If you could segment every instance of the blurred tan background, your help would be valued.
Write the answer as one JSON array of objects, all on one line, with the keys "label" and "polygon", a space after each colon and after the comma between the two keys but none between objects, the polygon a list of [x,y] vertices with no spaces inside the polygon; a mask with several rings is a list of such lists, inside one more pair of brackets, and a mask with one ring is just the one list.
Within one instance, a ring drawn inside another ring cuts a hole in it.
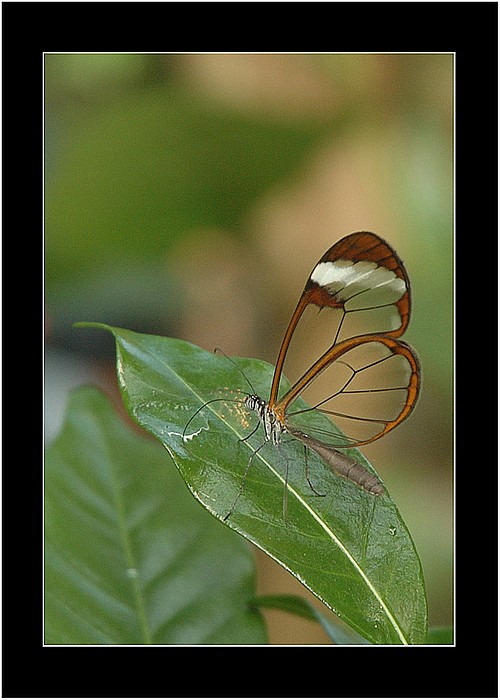
[{"label": "blurred tan background", "polygon": [[[428,591],[430,624],[453,624],[453,538],[453,56],[449,54],[50,54],[45,57],[45,104],[46,438],[49,443],[60,428],[67,392],[74,385],[90,381],[115,392],[113,341],[102,333],[72,329],[74,321],[89,320],[185,339],[212,351],[218,345],[228,354],[275,360],[282,334],[314,263],[336,240],[355,230],[372,230],[388,240],[403,258],[413,285],[413,317],[405,339],[417,349],[423,368],[423,393],[413,416],[396,431],[363,451],[383,477],[410,530],[423,564]],[[318,625],[279,612],[266,612],[273,644],[310,644],[327,642]],[[259,593],[307,593],[299,583],[264,555],[257,553]]]}]

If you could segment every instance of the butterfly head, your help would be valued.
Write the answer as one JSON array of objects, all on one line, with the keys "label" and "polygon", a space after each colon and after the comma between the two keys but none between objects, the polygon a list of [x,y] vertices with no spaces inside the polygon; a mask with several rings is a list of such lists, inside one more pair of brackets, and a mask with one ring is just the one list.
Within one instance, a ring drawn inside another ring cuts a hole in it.
[{"label": "butterfly head", "polygon": [[263,426],[266,441],[272,441],[273,444],[278,445],[281,441],[281,434],[287,431],[283,423],[272,408],[269,407],[269,404],[256,394],[251,394],[245,400],[245,406],[250,410],[256,412]]}]

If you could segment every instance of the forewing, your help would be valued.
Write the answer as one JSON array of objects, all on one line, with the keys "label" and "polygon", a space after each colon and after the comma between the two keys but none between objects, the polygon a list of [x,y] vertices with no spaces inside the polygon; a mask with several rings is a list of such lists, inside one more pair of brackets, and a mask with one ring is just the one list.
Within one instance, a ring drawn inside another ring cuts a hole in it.
[{"label": "forewing", "polygon": [[[323,355],[339,342],[360,335],[379,333],[395,338],[401,336],[409,323],[411,307],[410,285],[408,276],[402,262],[390,245],[378,236],[370,232],[358,232],[349,235],[337,242],[323,255],[312,271],[285,333],[278,357],[269,400],[271,408],[278,402],[279,383],[290,344],[299,322],[307,310],[321,311],[321,332],[308,331],[308,337],[318,340],[321,335],[325,344]],[[302,365],[302,372],[312,363]]]},{"label": "forewing", "polygon": [[[314,267],[285,334],[278,358],[271,393],[270,404],[285,423],[293,416],[293,402],[300,394],[320,410],[331,415],[337,424],[347,424],[342,444],[357,445],[372,441],[389,431],[409,414],[418,396],[419,370],[417,357],[409,346],[396,340],[404,331],[409,323],[411,307],[410,282],[403,264],[391,246],[372,232],[357,232],[344,238],[329,249]],[[302,375],[285,394],[279,397],[279,380],[286,361],[286,376],[296,376],[302,370]],[[314,355],[307,353],[314,347]]]},{"label": "forewing", "polygon": [[410,314],[410,286],[408,276],[401,261],[393,249],[377,235],[367,232],[358,232],[345,237],[326,252],[312,271],[303,294],[305,302],[323,308],[340,309],[340,325],[332,343],[360,334],[379,333],[393,337],[401,336],[408,325]]}]

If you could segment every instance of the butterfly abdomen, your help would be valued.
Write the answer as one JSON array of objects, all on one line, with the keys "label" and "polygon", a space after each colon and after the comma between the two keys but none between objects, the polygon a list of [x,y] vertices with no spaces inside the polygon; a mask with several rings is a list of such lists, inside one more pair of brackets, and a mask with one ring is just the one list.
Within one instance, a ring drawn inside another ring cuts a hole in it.
[{"label": "butterfly abdomen", "polygon": [[310,436],[289,427],[287,431],[305,444],[322,458],[335,473],[348,479],[366,491],[374,495],[383,495],[384,489],[378,477],[371,472],[353,458],[346,455],[329,445],[323,443]]}]

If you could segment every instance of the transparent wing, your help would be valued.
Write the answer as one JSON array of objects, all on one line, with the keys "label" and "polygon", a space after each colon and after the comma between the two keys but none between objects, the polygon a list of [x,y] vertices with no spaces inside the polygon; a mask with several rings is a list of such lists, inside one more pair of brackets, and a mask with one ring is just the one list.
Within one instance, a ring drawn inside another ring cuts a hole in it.
[{"label": "transparent wing", "polygon": [[[420,367],[416,354],[406,343],[386,336],[373,335],[341,342],[322,360],[320,365],[311,367],[312,380],[306,382],[303,390],[297,389],[288,400],[285,396],[286,424],[309,433],[326,443],[339,447],[348,447],[363,445],[382,437],[409,416],[418,399]],[[338,431],[331,424],[322,428],[317,426],[311,427],[310,416],[311,411],[318,411],[331,417]],[[309,404],[310,408],[300,408],[293,402],[300,396]]]},{"label": "transparent wing", "polygon": [[[416,355],[407,344],[397,340],[409,323],[411,307],[410,281],[401,261],[390,245],[373,233],[359,232],[345,237],[326,252],[313,269],[286,331],[277,361],[269,403],[284,423],[298,424],[301,412],[292,403],[302,394],[317,410],[332,416],[336,424],[342,427],[342,435],[337,436],[339,446],[360,445],[377,439],[392,429],[409,415],[418,397],[419,379],[419,364]],[[280,379],[286,362],[286,376],[301,376],[286,393],[280,396]]]}]

